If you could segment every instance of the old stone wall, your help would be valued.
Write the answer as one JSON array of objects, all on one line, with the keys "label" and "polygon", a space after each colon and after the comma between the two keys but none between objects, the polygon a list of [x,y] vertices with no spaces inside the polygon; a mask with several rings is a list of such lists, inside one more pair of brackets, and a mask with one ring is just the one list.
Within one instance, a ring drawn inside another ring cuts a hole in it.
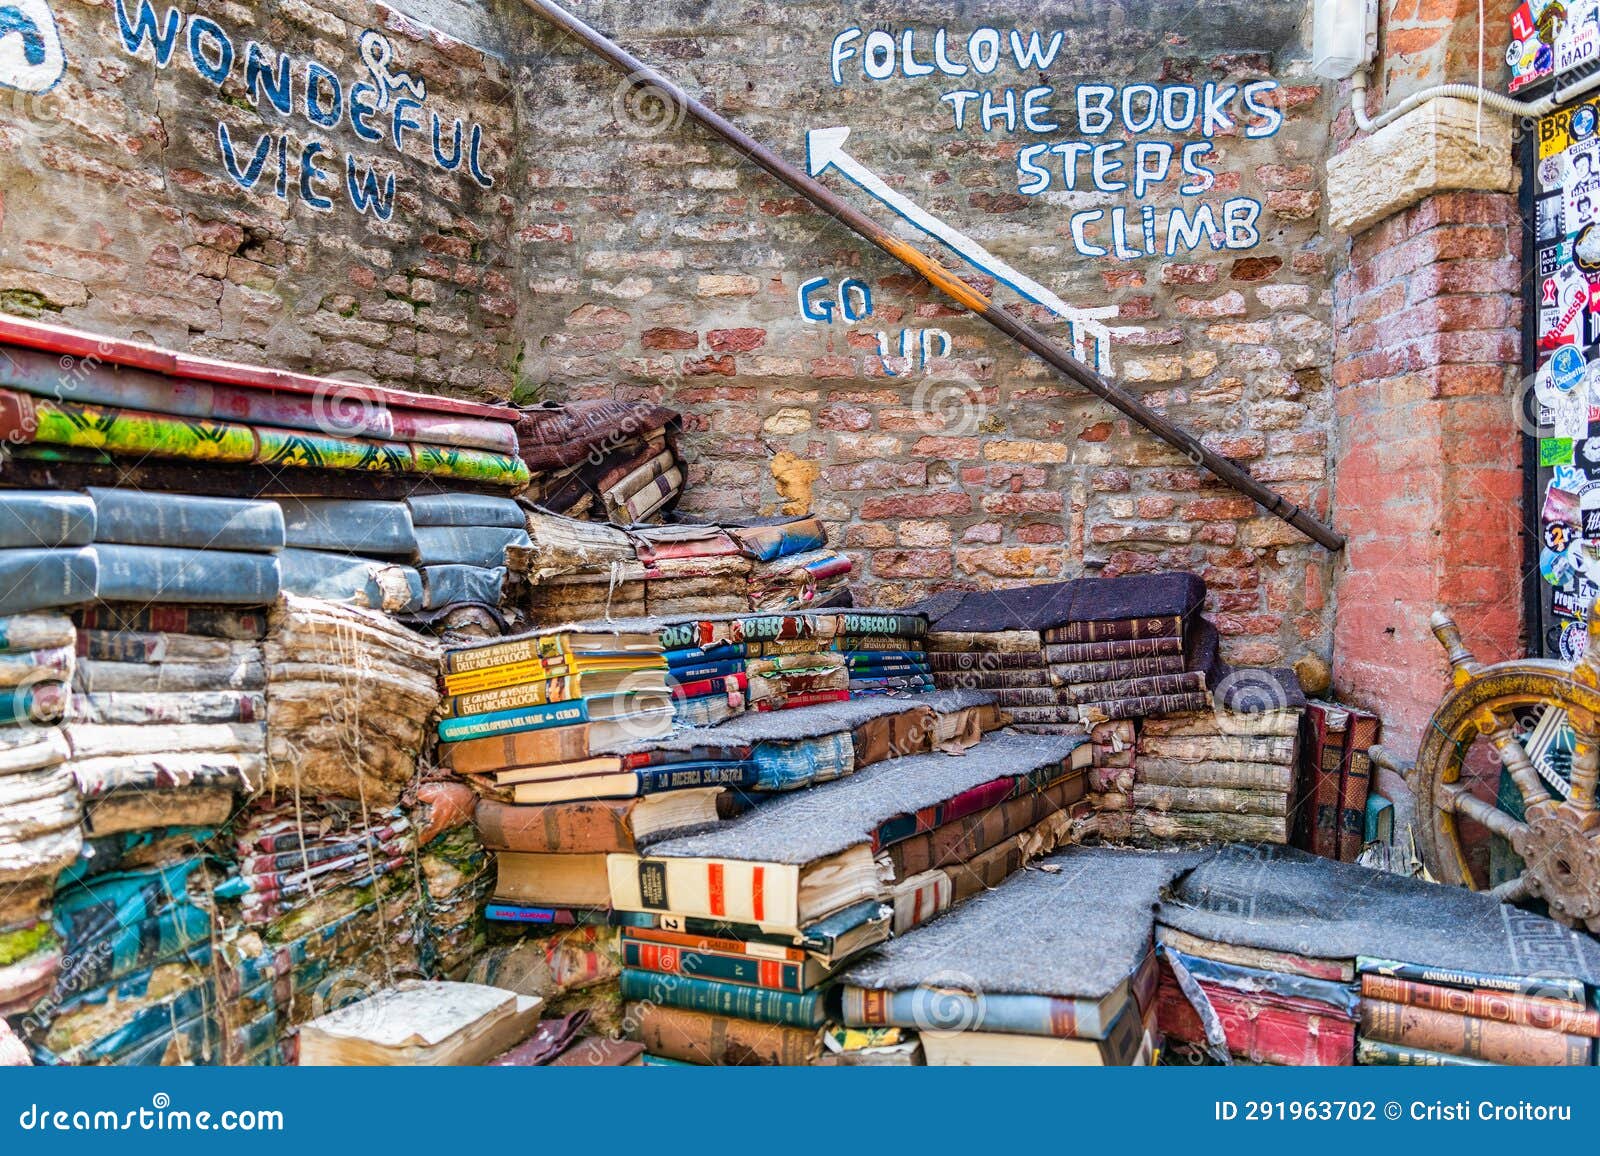
[{"label": "old stone wall", "polygon": [[352,0],[180,0],[28,0],[17,8],[29,22],[0,55],[0,92],[0,307],[108,333],[146,338],[184,349],[326,372],[343,371],[397,385],[483,397],[508,395],[514,384],[516,295],[511,237],[517,179],[513,103],[500,62],[381,6]]},{"label": "old stone wall", "polygon": [[[534,26],[515,67],[522,118],[537,129],[514,233],[531,277],[521,322],[530,339],[522,371],[554,396],[644,396],[666,400],[690,414],[691,509],[756,512],[815,505],[858,563],[857,586],[873,602],[900,603],[932,590],[1181,567],[1204,573],[1233,658],[1266,663],[1329,647],[1328,555],[1030,357],[684,119],[680,110]],[[1323,236],[1320,176],[1332,101],[1306,67],[1302,5],[1215,5],[1179,26],[1177,7],[1155,3],[877,4],[859,12],[802,4],[711,2],[584,4],[582,14],[789,158],[805,157],[808,129],[849,127],[842,154],[820,179],[887,223],[898,216],[858,183],[879,181],[912,204],[898,210],[900,233],[1067,341],[1070,328],[1049,308],[995,281],[1028,279],[1069,309],[1107,311],[1111,372],[1147,402],[1319,515],[1328,514],[1330,279],[1337,246]],[[908,217],[928,217],[993,255],[980,269],[932,241]]]}]

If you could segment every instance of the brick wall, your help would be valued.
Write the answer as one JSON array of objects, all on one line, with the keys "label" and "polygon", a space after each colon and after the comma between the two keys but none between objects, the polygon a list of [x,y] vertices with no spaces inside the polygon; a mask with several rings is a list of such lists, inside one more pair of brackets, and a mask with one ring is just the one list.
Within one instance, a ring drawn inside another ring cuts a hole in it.
[{"label": "brick wall", "polygon": [[[1330,647],[1330,557],[996,335],[667,108],[646,109],[624,79],[575,50],[535,34],[518,81],[526,118],[541,126],[516,226],[530,273],[524,372],[554,396],[659,397],[689,413],[690,510],[757,512],[814,505],[857,562],[857,589],[874,602],[901,603],[931,591],[1183,566],[1206,576],[1231,657],[1272,663]],[[1069,98],[1082,72],[1109,83],[1242,84],[1272,76],[1285,125],[1268,140],[1220,137],[1213,200],[1245,195],[1261,201],[1261,244],[1241,252],[1199,249],[1130,260],[1080,257],[1069,234],[1073,211],[1123,201],[1088,191],[1020,195],[1016,154],[1034,138],[1024,131],[956,131],[938,95],[958,85],[941,76],[868,82],[852,60],[837,87],[829,76],[831,38],[851,22],[822,9],[713,3],[679,19],[678,5],[606,4],[600,26],[791,159],[803,158],[807,128],[850,125],[849,152],[918,204],[970,235],[1074,304],[1116,307],[1115,325],[1141,327],[1118,342],[1115,374],[1149,403],[1321,516],[1329,512],[1330,243],[1321,233],[1320,165],[1332,108],[1305,68],[1298,5],[1222,7],[1180,48],[1164,40],[1161,5],[1002,5],[979,20],[950,20],[951,40],[980,26],[1066,29],[1068,47],[1052,69],[992,77],[971,87],[1048,83]],[[799,286],[813,278],[868,282],[876,311],[860,323],[807,324],[796,307]],[[877,351],[907,327],[947,330],[951,355],[891,377]],[[907,3],[875,7],[873,28],[912,29],[921,46],[934,35],[930,9]],[[869,212],[882,211],[835,173],[822,178]],[[1163,215],[1186,198],[1160,190],[1148,200]],[[1077,136],[1070,114],[1053,140]],[[1043,308],[1017,305],[1050,327]]]},{"label": "brick wall", "polygon": [[1334,675],[1340,695],[1384,713],[1388,745],[1409,753],[1445,689],[1443,650],[1428,630],[1428,618],[1439,607],[1448,608],[1481,661],[1496,661],[1521,654],[1521,449],[1513,414],[1520,360],[1520,220],[1514,195],[1461,192],[1434,196],[1356,237],[1337,287],[1335,383],[1340,454],[1335,501],[1338,526],[1350,539],[1338,585]]},{"label": "brick wall", "polygon": [[[140,33],[141,0],[48,0],[67,63],[59,82],[45,92],[0,91],[0,308],[207,353],[476,396],[505,396],[513,387],[515,293],[508,236],[515,190],[514,116],[500,63],[378,5],[350,0],[190,0],[148,3]],[[355,85],[371,75],[360,48],[368,32],[386,37],[389,66],[424,85],[426,100],[400,114],[401,150],[392,143],[400,90],[383,111],[363,92],[363,137],[349,116]],[[312,61],[336,80],[319,80],[321,125],[307,115],[304,94]],[[280,111],[269,94],[288,58],[288,112]],[[441,116],[440,142],[448,167],[433,160],[432,115]],[[473,126],[480,126],[477,166],[492,187],[471,175]],[[252,43],[259,44],[257,85],[249,85]],[[234,152],[232,177],[221,143],[223,130]],[[365,209],[351,197],[349,162]],[[456,122],[462,125],[462,149],[453,149]],[[309,176],[302,161],[315,144]]]}]

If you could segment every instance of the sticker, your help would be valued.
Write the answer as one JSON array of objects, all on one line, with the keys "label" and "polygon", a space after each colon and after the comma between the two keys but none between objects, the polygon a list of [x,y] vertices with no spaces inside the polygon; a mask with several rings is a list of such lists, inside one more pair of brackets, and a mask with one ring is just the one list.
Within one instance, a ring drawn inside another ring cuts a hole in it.
[{"label": "sticker", "polygon": [[1583,355],[1575,346],[1564,346],[1555,351],[1549,362],[1551,382],[1556,391],[1564,395],[1572,393],[1585,379],[1587,363]]},{"label": "sticker", "polygon": [[1537,197],[1535,202],[1536,214],[1536,238],[1539,243],[1550,243],[1564,239],[1568,231],[1563,226],[1563,199],[1560,190]]},{"label": "sticker", "polygon": [[1600,485],[1581,495],[1582,540],[1589,545],[1600,545]]},{"label": "sticker", "polygon": [[1563,623],[1559,630],[1558,651],[1564,661],[1575,664],[1586,654],[1587,632],[1583,621],[1574,620]]},{"label": "sticker", "polygon": [[1539,449],[1539,463],[1541,467],[1552,467],[1571,464],[1573,460],[1573,439],[1564,437],[1540,438]]},{"label": "sticker", "polygon": [[1574,145],[1565,155],[1568,159],[1567,171],[1561,185],[1563,192],[1564,231],[1571,232],[1600,216],[1600,142],[1592,139]]},{"label": "sticker", "polygon": [[1552,407],[1552,422],[1554,437],[1572,442],[1586,437],[1589,425],[1587,397],[1583,391],[1559,396]]},{"label": "sticker", "polygon": [[1575,141],[1581,141],[1594,135],[1596,130],[1597,110],[1593,104],[1585,104],[1574,110],[1569,125],[1569,133]]},{"label": "sticker", "polygon": [[1545,245],[1539,248],[1537,257],[1539,275],[1545,279],[1551,276],[1567,261],[1566,244]]},{"label": "sticker", "polygon": [[1581,499],[1578,493],[1558,488],[1552,485],[1546,488],[1545,500],[1541,513],[1541,520],[1548,523],[1561,523],[1574,527],[1580,524]]},{"label": "sticker", "polygon": [[1593,436],[1593,411],[1591,406],[1591,436],[1585,438],[1575,446],[1573,462],[1587,472],[1600,474],[1600,436]]},{"label": "sticker", "polygon": [[1580,493],[1583,487],[1587,484],[1588,480],[1584,474],[1569,462],[1555,465],[1550,485],[1555,488],[1571,492],[1575,494]]},{"label": "sticker", "polygon": [[1578,577],[1578,566],[1572,549],[1557,551],[1546,548],[1541,549],[1540,562],[1540,574],[1546,582],[1556,587],[1565,588],[1573,584]]},{"label": "sticker", "polygon": [[1579,539],[1579,535],[1573,526],[1563,522],[1544,523],[1541,533],[1543,549],[1556,554],[1565,554]]},{"label": "sticker", "polygon": [[1577,619],[1585,619],[1600,587],[1590,580],[1581,576],[1576,576],[1570,584],[1564,584],[1552,594],[1552,606],[1556,613],[1568,618]]}]

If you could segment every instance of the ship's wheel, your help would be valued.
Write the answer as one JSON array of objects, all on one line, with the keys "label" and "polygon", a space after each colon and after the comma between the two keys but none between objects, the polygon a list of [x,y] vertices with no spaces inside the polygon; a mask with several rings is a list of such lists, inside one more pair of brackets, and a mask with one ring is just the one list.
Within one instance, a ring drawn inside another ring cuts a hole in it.
[{"label": "ship's wheel", "polygon": [[[1508,903],[1544,900],[1552,916],[1566,924],[1600,933],[1600,815],[1595,806],[1600,769],[1600,615],[1590,615],[1586,656],[1574,666],[1547,660],[1526,659],[1483,665],[1467,649],[1453,620],[1436,612],[1431,625],[1451,660],[1453,686],[1432,718],[1408,781],[1417,798],[1419,836],[1426,865],[1439,881],[1488,891]],[[1520,862],[1520,871],[1492,888],[1468,838],[1473,824],[1506,841]],[[1537,729],[1546,739],[1558,729],[1565,735],[1558,767],[1545,757],[1546,744],[1531,744],[1541,761],[1536,765],[1527,745]],[[1481,783],[1486,754],[1497,760],[1495,790],[1473,789],[1471,767]]]}]

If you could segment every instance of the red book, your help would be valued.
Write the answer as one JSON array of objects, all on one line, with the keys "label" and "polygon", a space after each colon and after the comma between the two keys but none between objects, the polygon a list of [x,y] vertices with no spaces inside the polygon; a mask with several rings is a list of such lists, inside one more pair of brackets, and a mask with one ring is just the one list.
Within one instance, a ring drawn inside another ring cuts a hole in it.
[{"label": "red book", "polygon": [[1349,712],[1347,739],[1340,769],[1339,790],[1339,805],[1338,856],[1341,861],[1354,862],[1364,846],[1366,809],[1371,773],[1370,748],[1378,743],[1381,732],[1381,721],[1376,715],[1352,708]]},{"label": "red book", "polygon": [[[1204,982],[1200,984],[1220,1021],[1230,1053],[1253,1062],[1295,1066],[1348,1066],[1353,1063],[1356,1024],[1333,1013],[1327,1005],[1263,992],[1245,992]],[[1161,1031],[1173,1039],[1190,1043],[1203,1043],[1206,1037],[1200,1018],[1169,974],[1164,971],[1158,994],[1158,1021]]]},{"label": "red book", "polygon": [[1332,703],[1313,701],[1308,703],[1305,715],[1306,739],[1302,746],[1302,778],[1299,846],[1320,856],[1338,859],[1341,769],[1343,765],[1345,741],[1349,722],[1349,711]]}]

